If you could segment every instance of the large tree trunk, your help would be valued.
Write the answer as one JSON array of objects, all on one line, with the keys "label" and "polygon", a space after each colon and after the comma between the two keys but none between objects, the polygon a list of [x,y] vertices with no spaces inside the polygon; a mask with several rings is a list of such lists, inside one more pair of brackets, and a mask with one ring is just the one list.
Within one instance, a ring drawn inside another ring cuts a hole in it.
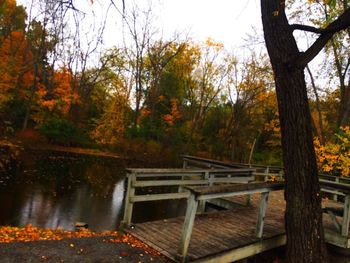
[{"label": "large tree trunk", "polygon": [[299,54],[298,48],[284,11],[284,1],[278,0],[261,0],[262,16],[265,40],[273,69],[274,70],[282,138],[283,159],[284,163],[286,185],[285,189],[286,209],[285,213],[287,241],[287,258],[289,262],[326,262],[326,251],[322,221],[321,199],[316,160],[311,129],[311,116],[308,103],[307,92],[303,67],[294,66],[293,62]]}]

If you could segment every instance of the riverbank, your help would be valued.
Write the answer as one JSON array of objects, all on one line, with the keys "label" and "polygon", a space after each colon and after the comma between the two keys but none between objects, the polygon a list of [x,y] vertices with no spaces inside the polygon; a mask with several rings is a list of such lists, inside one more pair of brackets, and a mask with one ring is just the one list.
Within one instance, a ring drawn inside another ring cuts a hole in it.
[{"label": "riverbank", "polygon": [[112,237],[90,237],[88,238],[75,238],[56,241],[51,240],[47,241],[18,242],[12,243],[0,243],[0,263],[7,263],[30,262],[36,263],[39,262],[67,262],[69,263],[82,262],[86,263],[91,262],[97,262],[101,263],[106,262],[131,262],[168,262],[165,258],[151,253],[141,248],[133,246],[129,244],[121,242],[116,243]]},{"label": "riverbank", "polygon": [[69,231],[42,229],[30,226],[24,228],[6,227],[0,227],[0,263],[35,262],[67,262],[69,263],[82,262],[86,263],[91,262],[151,262],[169,262],[157,252],[136,239],[128,235],[115,232],[95,233],[86,230],[80,231]]},{"label": "riverbank", "polygon": [[4,140],[0,140],[0,148],[7,148],[18,149],[27,150],[25,149],[34,150],[32,149],[38,150],[58,152],[72,153],[77,154],[90,155],[98,157],[108,157],[113,158],[120,159],[121,157],[115,153],[93,149],[77,147],[69,147],[51,144],[40,142],[35,142],[28,140],[6,140],[2,139]]}]

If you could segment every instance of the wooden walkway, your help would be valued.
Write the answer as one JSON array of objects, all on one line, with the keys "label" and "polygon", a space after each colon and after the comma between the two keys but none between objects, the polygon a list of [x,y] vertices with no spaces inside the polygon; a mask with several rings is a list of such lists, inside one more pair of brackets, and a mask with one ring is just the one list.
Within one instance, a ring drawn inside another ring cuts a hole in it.
[{"label": "wooden walkway", "polygon": [[[258,195],[254,195],[251,205],[238,207],[232,210],[201,214],[196,216],[195,223],[193,230],[187,259],[190,261],[210,261],[211,258],[217,263],[220,256],[224,258],[226,254],[234,250],[236,255],[235,260],[238,260],[247,257],[244,252],[250,249],[250,245],[259,250],[264,251],[285,244],[284,225],[284,216],[281,210],[282,205],[278,205],[280,201],[278,197],[281,196],[281,193],[271,193],[271,199],[266,214],[264,226],[263,239],[257,238],[255,233],[258,210]],[[184,221],[184,217],[179,217],[170,219],[136,224],[133,229],[128,229],[127,232],[138,238],[172,260],[179,261],[178,247],[180,242],[181,233]],[[244,202],[242,197],[238,196],[236,202]]]},{"label": "wooden walkway", "polygon": [[[244,205],[246,201],[245,196],[238,196],[230,198],[234,202],[240,204],[235,209],[201,214],[196,216],[190,244],[187,260],[193,262],[227,262],[236,261],[251,256],[253,249],[255,254],[284,245],[286,241],[284,227],[284,213],[285,203],[283,199],[283,191],[276,191],[270,193],[268,206],[266,212],[263,235],[261,239],[256,237],[256,223],[258,212],[260,195],[256,194],[252,195],[251,202],[249,206]],[[126,230],[127,232],[141,240],[149,246],[154,248],[173,261],[180,261],[181,257],[178,252],[178,247],[180,243],[181,233],[184,222],[184,217],[175,218],[135,224],[134,227]],[[337,231],[329,217],[324,213],[324,223],[327,239]],[[329,205],[329,201],[325,201],[325,205]]]},{"label": "wooden walkway", "polygon": [[[231,262],[240,260],[283,245],[287,242],[284,229],[284,220],[285,204],[283,194],[284,182],[256,182],[257,176],[281,178],[283,174],[278,170],[271,172],[270,167],[242,167],[238,168],[226,167],[217,161],[212,165],[199,169],[128,169],[128,186],[125,201],[125,208],[123,225],[127,226],[126,231],[160,252],[171,260],[178,262]],[[326,241],[330,244],[350,250],[350,238],[349,234],[350,216],[350,183],[330,178],[320,178],[321,190],[335,200],[323,199],[324,212],[323,217]],[[175,218],[131,225],[133,205],[135,202],[152,201],[179,198],[187,198],[186,216]],[[203,213],[205,206],[210,202],[230,210]],[[141,190],[149,187],[164,187],[161,192],[149,192]],[[191,162],[202,162],[206,164],[208,160],[187,158],[185,168]],[[250,202],[247,206],[247,199],[250,195]],[[338,196],[342,202],[336,202]]]}]

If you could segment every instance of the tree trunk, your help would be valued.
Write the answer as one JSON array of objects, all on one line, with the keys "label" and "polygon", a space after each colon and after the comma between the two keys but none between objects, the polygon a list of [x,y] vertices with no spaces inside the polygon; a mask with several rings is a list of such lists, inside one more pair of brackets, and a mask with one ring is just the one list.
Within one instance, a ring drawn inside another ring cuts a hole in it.
[{"label": "tree trunk", "polygon": [[322,221],[321,198],[316,161],[311,128],[311,116],[308,103],[307,92],[304,73],[304,69],[293,65],[292,61],[298,57],[299,51],[286,17],[284,9],[284,1],[278,0],[261,0],[262,17],[265,39],[272,66],[274,71],[282,138],[283,159],[284,163],[286,185],[285,190],[286,210],[287,258],[288,262],[326,262],[327,258]]}]

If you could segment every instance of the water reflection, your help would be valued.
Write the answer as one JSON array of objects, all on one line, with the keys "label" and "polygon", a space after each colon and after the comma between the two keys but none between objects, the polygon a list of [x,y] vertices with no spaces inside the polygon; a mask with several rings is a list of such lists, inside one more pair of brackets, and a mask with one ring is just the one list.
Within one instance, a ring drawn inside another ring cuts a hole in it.
[{"label": "water reflection", "polygon": [[[115,230],[120,224],[123,214],[123,203],[125,192],[125,165],[117,160],[109,160],[105,158],[98,158],[83,156],[34,151],[35,152],[27,152],[26,156],[22,157],[23,161],[21,165],[14,174],[0,175],[0,225],[23,226],[30,223],[36,226],[55,229],[59,228],[73,230],[76,222],[86,222],[93,231]],[[134,210],[133,222],[141,222],[172,217],[183,214],[186,207],[185,201],[174,200],[176,201],[165,201],[136,203]]]},{"label": "water reflection", "polygon": [[[88,223],[90,228],[97,231],[116,229],[121,219],[122,214],[121,209],[123,203],[124,189],[124,181],[121,180],[113,185],[113,192],[112,196],[104,195],[102,196],[98,193],[90,186],[85,184],[75,189],[73,193],[57,198],[45,194],[41,187],[30,188],[25,190],[27,196],[23,201],[23,205],[18,209],[16,218],[11,224],[23,226],[29,223],[38,226],[55,229],[59,228],[66,229],[74,229],[75,222],[80,221]],[[16,199],[16,196],[11,197]]]},{"label": "water reflection", "polygon": [[0,225],[6,225],[23,226],[27,224],[48,228],[74,229],[75,222],[80,221],[88,223],[90,228],[96,231],[111,230],[116,229],[121,219],[124,194],[124,180],[125,174],[123,166],[114,160],[104,160],[87,157],[65,156],[48,153],[43,154],[36,152],[25,158],[20,168],[7,180],[0,180]]}]

